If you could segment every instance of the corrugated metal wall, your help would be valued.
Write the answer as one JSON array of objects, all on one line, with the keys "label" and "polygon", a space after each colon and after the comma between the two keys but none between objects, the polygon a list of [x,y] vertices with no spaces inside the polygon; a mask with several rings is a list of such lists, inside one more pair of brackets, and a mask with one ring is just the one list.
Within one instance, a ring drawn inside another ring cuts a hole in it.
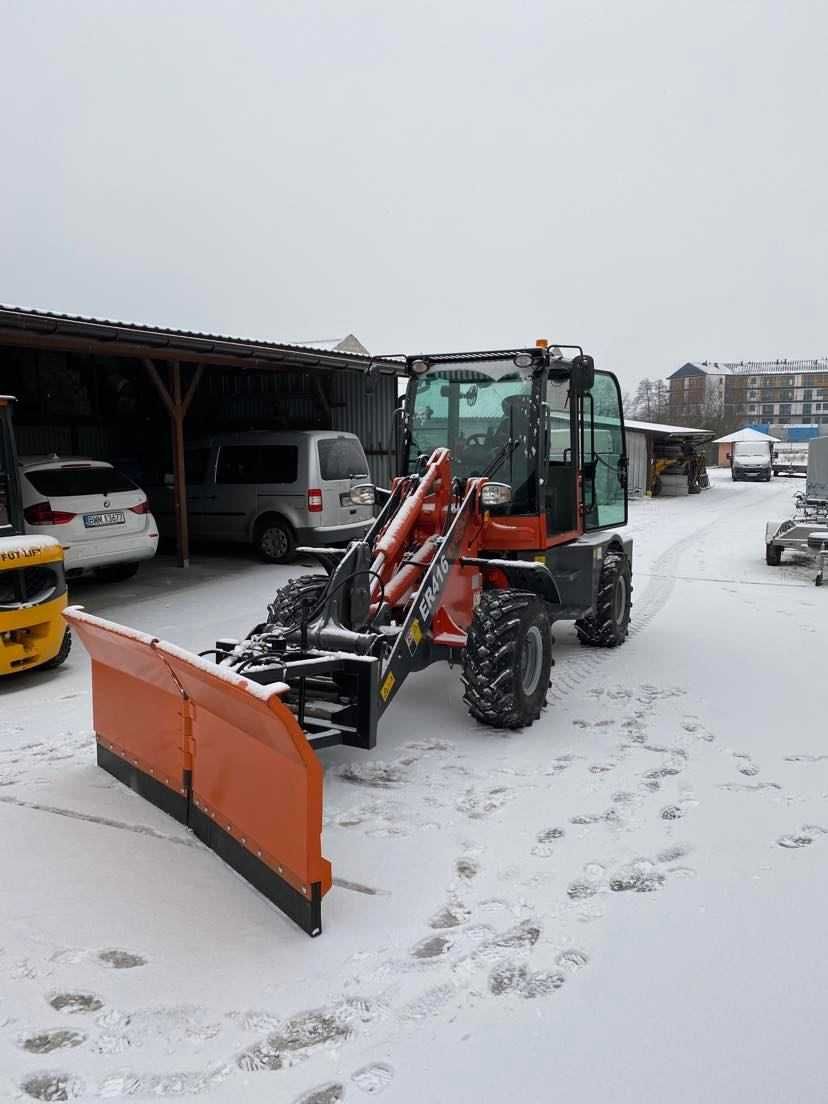
[{"label": "corrugated metal wall", "polygon": [[360,373],[341,372],[333,375],[332,390],[332,412],[333,428],[355,433],[361,440],[366,452],[374,482],[387,489],[395,472],[394,437],[394,411],[397,400],[397,377],[382,375],[370,380]]},{"label": "corrugated metal wall", "polygon": [[628,493],[630,497],[639,497],[645,494],[647,487],[648,453],[646,433],[628,429],[626,435],[629,466],[628,473]]}]

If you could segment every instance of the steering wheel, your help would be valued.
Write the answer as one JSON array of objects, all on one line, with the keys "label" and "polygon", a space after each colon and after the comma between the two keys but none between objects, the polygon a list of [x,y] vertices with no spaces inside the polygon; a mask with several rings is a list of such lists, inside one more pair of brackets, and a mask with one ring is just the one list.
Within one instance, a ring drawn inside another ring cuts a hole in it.
[{"label": "steering wheel", "polygon": [[464,442],[464,447],[487,447],[490,443],[486,433],[475,433],[466,438]]}]

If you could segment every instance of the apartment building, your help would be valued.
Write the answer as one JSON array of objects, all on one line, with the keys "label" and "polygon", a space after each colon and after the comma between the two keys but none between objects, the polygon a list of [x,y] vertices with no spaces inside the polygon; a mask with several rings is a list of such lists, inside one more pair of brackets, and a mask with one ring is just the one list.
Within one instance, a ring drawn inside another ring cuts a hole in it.
[{"label": "apartment building", "polygon": [[828,425],[828,357],[809,360],[791,360],[728,362],[688,362],[669,377],[671,419],[716,412],[735,424],[766,423],[781,425],[805,423]]}]

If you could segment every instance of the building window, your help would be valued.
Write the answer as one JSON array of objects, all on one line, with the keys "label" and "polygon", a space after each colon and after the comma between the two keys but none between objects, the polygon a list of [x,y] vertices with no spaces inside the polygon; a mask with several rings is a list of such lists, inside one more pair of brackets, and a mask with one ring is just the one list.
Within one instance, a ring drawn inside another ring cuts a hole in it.
[{"label": "building window", "polygon": [[807,402],[802,404],[802,416],[810,416],[812,412],[812,404],[809,402]]},{"label": "building window", "polygon": [[774,411],[773,404],[764,404],[762,407],[762,415],[773,415]]},{"label": "building window", "polygon": [[810,401],[813,397],[813,393],[811,389],[807,389],[803,391],[803,401]]},{"label": "building window", "polygon": [[779,414],[785,416],[789,416],[791,412],[791,407],[790,403],[780,403],[779,408]]}]

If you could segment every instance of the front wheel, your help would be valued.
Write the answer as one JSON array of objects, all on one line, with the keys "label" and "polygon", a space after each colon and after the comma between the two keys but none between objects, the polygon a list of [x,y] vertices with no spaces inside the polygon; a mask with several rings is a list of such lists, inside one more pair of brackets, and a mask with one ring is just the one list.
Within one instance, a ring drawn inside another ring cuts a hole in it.
[{"label": "front wheel", "polygon": [[766,546],[766,564],[772,566],[777,566],[781,564],[782,553],[783,549],[781,545],[775,545],[769,542]]},{"label": "front wheel", "polygon": [[50,670],[58,667],[64,663],[70,654],[72,642],[72,637],[68,628],[64,633],[60,648],[58,652],[52,659],[41,665],[41,670]]},{"label": "front wheel", "polygon": [[507,589],[487,591],[482,596],[469,629],[463,660],[464,699],[472,716],[482,723],[493,727],[515,729],[528,725],[538,719],[546,701],[551,665],[551,624],[545,603],[533,593]]},{"label": "front wheel", "polygon": [[599,579],[594,612],[588,617],[575,621],[578,638],[582,645],[594,647],[615,647],[623,643],[628,636],[631,611],[632,579],[630,562],[625,554],[617,549],[611,549],[605,555]]}]

